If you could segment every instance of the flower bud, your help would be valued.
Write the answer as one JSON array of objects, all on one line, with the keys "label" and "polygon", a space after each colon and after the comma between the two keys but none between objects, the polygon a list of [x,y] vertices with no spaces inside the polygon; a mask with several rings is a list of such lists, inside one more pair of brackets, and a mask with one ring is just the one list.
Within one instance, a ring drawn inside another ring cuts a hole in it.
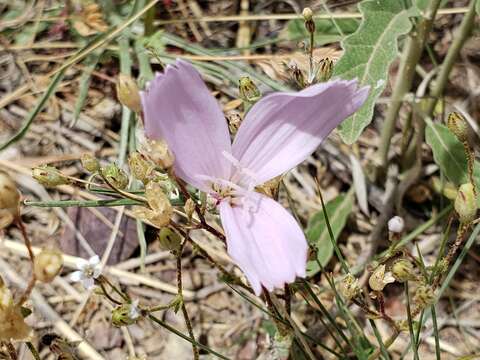
[{"label": "flower bud", "polygon": [[180,250],[182,239],[178,233],[167,227],[163,227],[160,231],[158,237],[161,249],[164,250],[168,251],[177,252]]},{"label": "flower bud", "polygon": [[169,149],[167,143],[162,140],[157,140],[145,139],[141,146],[141,152],[155,164],[159,167],[164,170],[168,169],[172,167],[174,163],[174,156]]},{"label": "flower bud", "polygon": [[351,274],[347,274],[342,280],[339,284],[339,292],[347,299],[352,299],[359,295],[361,291],[359,284],[359,280],[356,278]]},{"label": "flower bud", "polygon": [[121,189],[125,189],[128,185],[129,180],[127,174],[114,163],[111,163],[105,167],[100,170],[102,176],[112,185],[116,188]]},{"label": "flower bud", "polygon": [[239,90],[240,98],[245,101],[248,102],[255,102],[259,100],[261,96],[261,94],[259,90],[250,77],[246,76],[239,78]]},{"label": "flower bud", "polygon": [[434,291],[431,286],[425,285],[420,285],[416,290],[415,294],[413,298],[415,305],[422,309],[428,306],[433,304],[435,301],[435,295]]},{"label": "flower bud", "polygon": [[117,97],[121,104],[127,107],[134,112],[140,113],[142,108],[140,96],[138,87],[136,82],[131,76],[123,74],[119,74],[117,81],[116,86]]},{"label": "flower bud", "polygon": [[463,142],[467,141],[468,131],[468,126],[466,121],[462,115],[460,113],[456,112],[452,112],[448,117],[447,122],[447,126],[450,131],[462,142]]},{"label": "flower bud", "polygon": [[36,279],[42,282],[47,283],[51,282],[58,274],[61,270],[63,266],[63,257],[61,253],[57,250],[53,249],[43,249],[39,254],[35,256],[33,268],[34,274]]},{"label": "flower bud", "polygon": [[140,317],[140,311],[138,308],[138,300],[133,302],[120,305],[113,309],[112,312],[111,322],[115,327],[119,327],[131,325],[137,322]]},{"label": "flower bud", "polygon": [[302,71],[298,66],[296,62],[292,60],[288,65],[288,72],[290,73],[293,80],[300,89],[303,89],[306,85],[305,77],[303,72]]},{"label": "flower bud", "polygon": [[305,26],[308,32],[311,34],[315,32],[315,23],[313,20],[313,11],[309,8],[308,7],[303,9],[302,15],[305,21]]},{"label": "flower bud", "polygon": [[330,80],[331,77],[333,73],[333,61],[328,57],[326,57],[321,60],[320,60],[317,73],[317,80],[320,82],[324,82]]},{"label": "flower bud", "polygon": [[152,172],[154,168],[152,164],[147,160],[145,156],[138,152],[133,152],[129,157],[128,161],[131,174],[137,179],[144,183],[148,183],[149,177]]},{"label": "flower bud", "polygon": [[61,185],[69,184],[70,183],[69,179],[58,170],[54,167],[46,165],[41,166],[37,167],[32,170],[32,177],[40,183],[46,187],[55,187]]},{"label": "flower bud", "polygon": [[307,7],[303,9],[302,14],[303,17],[305,21],[309,21],[313,19],[313,11],[308,7]]},{"label": "flower bud", "polygon": [[371,289],[375,291],[382,291],[387,284],[390,283],[394,282],[395,280],[391,273],[389,272],[385,272],[386,268],[385,265],[382,264],[375,269],[369,279],[369,284]]},{"label": "flower bud", "polygon": [[0,229],[4,228],[10,225],[19,214],[20,196],[15,183],[11,177],[7,174],[3,172],[0,172]]},{"label": "flower bud", "polygon": [[460,186],[454,203],[454,207],[459,217],[461,223],[466,224],[472,222],[475,218],[477,211],[477,202],[474,187],[471,183],[465,183]]},{"label": "flower bud", "polygon": [[399,259],[393,264],[392,269],[392,274],[395,279],[399,282],[403,282],[416,279],[416,276],[413,264],[408,260],[406,259]]},{"label": "flower bud", "polygon": [[100,170],[100,166],[99,162],[93,155],[86,153],[81,156],[81,162],[84,169],[89,172],[94,173],[99,171]]},{"label": "flower bud", "polygon": [[191,220],[194,212],[195,210],[195,202],[190,198],[189,197],[186,201],[184,206],[185,212],[189,220]]},{"label": "flower bud", "polygon": [[404,229],[404,221],[402,217],[398,216],[393,216],[388,222],[388,230],[393,233],[402,233]]}]

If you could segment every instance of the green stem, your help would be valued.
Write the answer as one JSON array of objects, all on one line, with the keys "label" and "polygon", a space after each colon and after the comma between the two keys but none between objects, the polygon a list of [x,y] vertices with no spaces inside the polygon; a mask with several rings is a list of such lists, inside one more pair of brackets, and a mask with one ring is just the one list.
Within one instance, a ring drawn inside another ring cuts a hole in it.
[{"label": "green stem", "polygon": [[200,343],[199,344],[196,340],[189,337],[185,335],[178,330],[161,320],[150,314],[149,313],[148,317],[150,320],[185,340],[189,342],[193,345],[193,344],[215,356],[221,359],[227,360],[231,360],[229,358]]},{"label": "green stem", "polygon": [[[181,245],[176,258],[177,278],[177,289],[178,295],[181,300],[181,307],[185,322],[189,335],[191,339],[195,340],[193,329],[183,298],[182,273],[182,266],[181,261],[183,249],[185,242],[189,236],[186,232],[185,241]],[[197,345],[192,341],[192,348],[194,360],[199,360],[199,351]]]},{"label": "green stem", "polygon": [[419,21],[415,29],[408,38],[399,67],[398,77],[392,92],[390,103],[386,115],[381,134],[380,146],[378,151],[380,159],[380,166],[383,171],[388,163],[388,156],[391,140],[394,130],[396,120],[404,97],[411,88],[415,73],[416,66],[421,58],[427,37],[430,32],[437,11],[440,4],[441,0],[431,0],[425,12],[425,16]]},{"label": "green stem", "polygon": [[417,350],[414,332],[413,326],[413,322],[410,303],[409,290],[408,281],[406,281],[405,284],[405,293],[407,305],[407,311],[408,321],[410,336],[410,341],[413,346],[414,356],[414,360],[419,360],[418,352]]},{"label": "green stem", "polygon": [[26,342],[26,344],[32,355],[35,360],[41,360],[41,358],[38,352],[34,346],[31,342]]}]

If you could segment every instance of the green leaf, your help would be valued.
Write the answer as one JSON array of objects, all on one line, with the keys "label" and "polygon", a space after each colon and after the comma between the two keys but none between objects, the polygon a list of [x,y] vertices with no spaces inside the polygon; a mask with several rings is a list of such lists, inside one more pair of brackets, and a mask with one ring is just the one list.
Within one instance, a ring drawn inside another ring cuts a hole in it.
[{"label": "green leaf", "polygon": [[[434,160],[448,180],[457,186],[459,186],[469,181],[468,176],[468,170],[467,159],[463,145],[451,131],[443,124],[435,124],[428,120],[426,130],[426,141],[432,149]],[[475,161],[474,172],[474,177],[477,188],[480,188],[480,164]],[[480,202],[480,196],[478,200]]]},{"label": "green leaf", "polygon": [[[306,231],[306,235],[309,242],[317,248],[317,259],[324,267],[329,261],[333,254],[333,246],[329,236],[323,211],[319,211],[310,218]],[[325,205],[335,240],[337,240],[347,221],[348,217],[352,210],[354,198],[352,190],[347,193],[339,195]],[[307,272],[309,276],[316,274],[320,269],[317,261],[313,260],[308,262],[307,267]]]},{"label": "green leaf", "polygon": [[345,38],[342,44],[345,53],[335,66],[334,76],[346,79],[352,79],[357,78],[362,86],[367,85],[371,86],[369,96],[362,108],[342,123],[339,128],[340,135],[345,142],[349,144],[354,143],[363,130],[372,120],[375,101],[382,92],[386,85],[389,67],[398,54],[397,39],[410,31],[412,25],[409,17],[417,15],[417,10],[413,7],[405,9],[402,1],[396,0],[365,0],[358,6],[363,16],[363,20],[358,30],[353,34]]}]

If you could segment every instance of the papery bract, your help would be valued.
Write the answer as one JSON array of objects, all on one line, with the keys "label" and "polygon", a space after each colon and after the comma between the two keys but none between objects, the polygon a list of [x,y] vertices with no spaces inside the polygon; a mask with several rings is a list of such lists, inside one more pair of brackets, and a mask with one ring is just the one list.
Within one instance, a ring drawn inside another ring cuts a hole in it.
[{"label": "papery bract", "polygon": [[260,294],[263,287],[272,290],[294,281],[296,276],[305,277],[308,245],[302,230],[292,216],[277,202],[254,191],[255,187],[295,167],[309,156],[338,124],[357,110],[367,98],[368,88],[358,89],[356,81],[336,80],[315,85],[299,92],[275,93],[265,96],[252,107],[241,124],[233,144],[231,144],[226,121],[220,107],[193,66],[185,61],[178,60],[174,66],[168,66],[164,74],[158,74],[147,90],[141,94],[144,115],[146,136],[152,139],[164,139],[175,156],[174,170],[181,179],[218,199],[221,220],[226,233],[228,253],[246,275],[256,294]]}]

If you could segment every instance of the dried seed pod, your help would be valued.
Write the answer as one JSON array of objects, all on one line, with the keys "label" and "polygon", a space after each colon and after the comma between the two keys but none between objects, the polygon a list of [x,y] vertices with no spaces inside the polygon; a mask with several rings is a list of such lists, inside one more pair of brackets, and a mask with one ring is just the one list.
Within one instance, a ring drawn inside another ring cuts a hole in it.
[{"label": "dried seed pod", "polygon": [[25,322],[21,306],[16,305],[14,301],[11,292],[2,281],[0,287],[0,341],[23,340],[27,338],[31,333],[31,329]]},{"label": "dried seed pod", "polygon": [[82,155],[80,160],[81,160],[82,165],[85,170],[92,173],[98,172],[100,169],[100,165],[98,159],[97,159],[92,155],[87,153]]},{"label": "dried seed pod", "polygon": [[361,291],[359,284],[359,280],[356,278],[351,274],[347,274],[342,280],[339,284],[339,290],[342,295],[347,299],[352,299],[359,295]]},{"label": "dried seed pod", "polygon": [[139,90],[136,82],[131,76],[123,74],[119,74],[117,81],[116,86],[117,97],[120,103],[127,107],[134,112],[140,113],[142,109],[141,100]]},{"label": "dried seed pod", "polygon": [[32,170],[32,177],[40,183],[46,187],[55,187],[61,185],[69,184],[70,180],[57,169],[55,167],[47,165],[43,165],[38,167],[37,167]]},{"label": "dried seed pod", "polygon": [[35,256],[34,262],[33,269],[36,279],[42,282],[47,283],[51,282],[58,274],[61,270],[63,266],[63,257],[61,252],[57,250],[53,249],[43,249],[39,254]]},{"label": "dried seed pod", "polygon": [[162,140],[156,140],[146,139],[142,142],[140,152],[142,153],[161,169],[166,170],[172,167],[174,163],[174,156],[171,151],[170,151],[166,142]]},{"label": "dried seed pod", "polygon": [[371,289],[375,291],[382,291],[387,284],[390,283],[394,282],[395,280],[391,273],[390,272],[386,272],[386,268],[384,264],[382,264],[375,269],[369,279],[369,284]]},{"label": "dried seed pod", "polygon": [[413,301],[417,307],[423,309],[428,306],[432,305],[435,301],[435,295],[434,291],[431,286],[425,285],[420,285],[416,290],[415,294],[413,298]]},{"label": "dried seed pod", "polygon": [[128,185],[129,180],[127,174],[114,163],[111,163],[105,167],[100,170],[101,174],[110,184],[119,189],[125,189]]},{"label": "dried seed pod", "polygon": [[20,195],[18,191],[15,183],[11,177],[7,174],[3,172],[0,172],[0,229],[8,227],[15,219],[19,215]]},{"label": "dried seed pod", "polygon": [[146,157],[142,154],[138,152],[132,152],[129,157],[128,162],[131,174],[137,179],[141,181],[145,184],[148,183],[151,174],[154,168],[153,164],[148,161]]},{"label": "dried seed pod", "polygon": [[416,279],[416,275],[413,264],[409,260],[405,259],[399,259],[393,264],[392,269],[392,274],[395,279],[399,282],[403,282]]}]

